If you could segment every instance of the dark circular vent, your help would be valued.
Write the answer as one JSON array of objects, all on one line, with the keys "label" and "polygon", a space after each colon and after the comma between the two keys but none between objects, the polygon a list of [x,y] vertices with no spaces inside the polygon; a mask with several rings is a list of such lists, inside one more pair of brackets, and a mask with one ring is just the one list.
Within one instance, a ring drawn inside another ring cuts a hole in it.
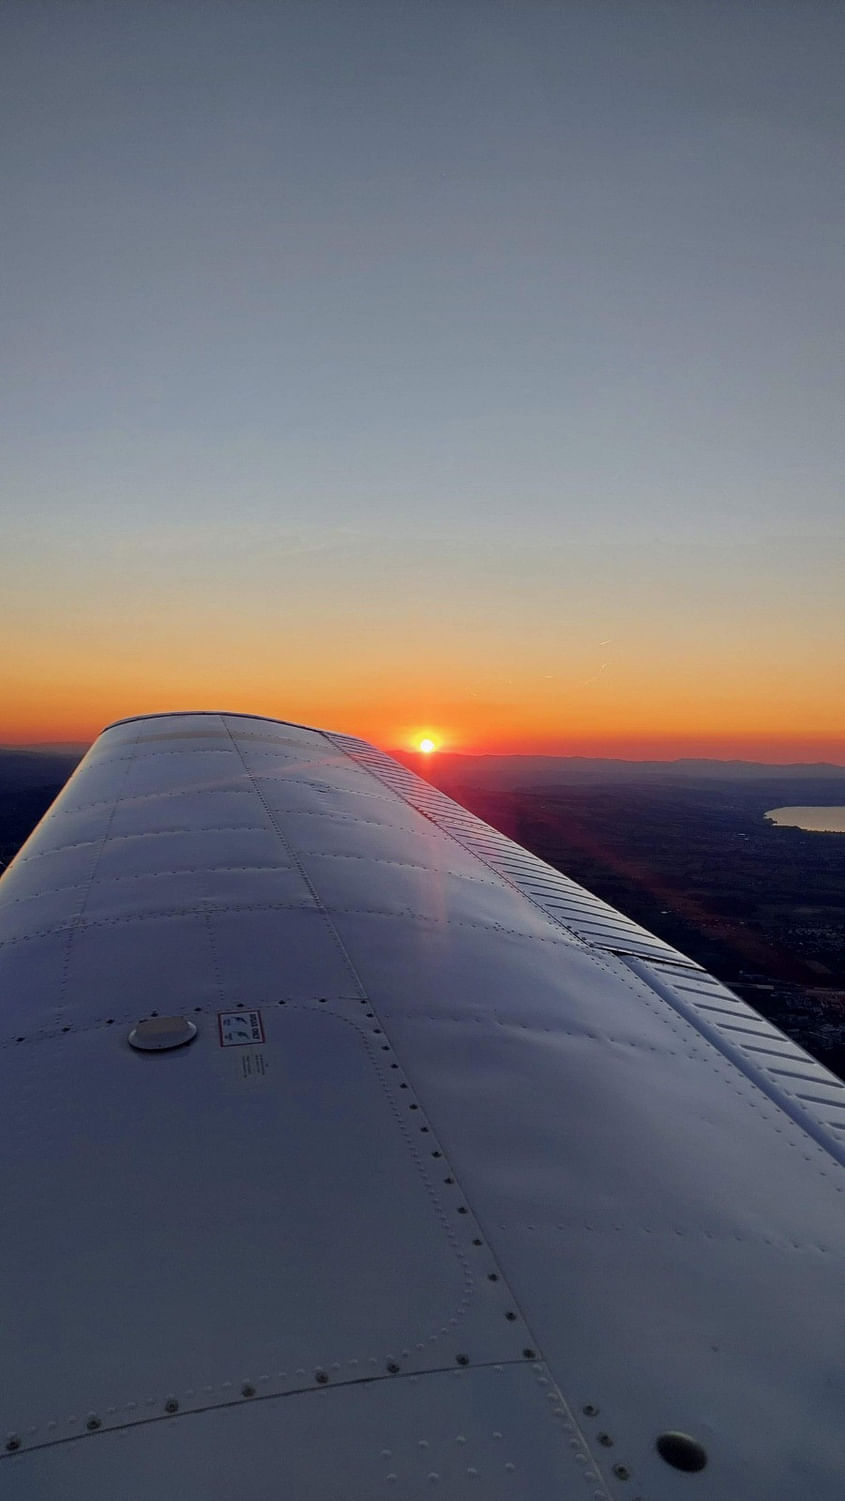
[{"label": "dark circular vent", "polygon": [[681,1471],[693,1472],[702,1470],[707,1463],[707,1455],[704,1447],[689,1435],[675,1431],[667,1431],[659,1436],[656,1442],[657,1449],[661,1456],[668,1464]]}]

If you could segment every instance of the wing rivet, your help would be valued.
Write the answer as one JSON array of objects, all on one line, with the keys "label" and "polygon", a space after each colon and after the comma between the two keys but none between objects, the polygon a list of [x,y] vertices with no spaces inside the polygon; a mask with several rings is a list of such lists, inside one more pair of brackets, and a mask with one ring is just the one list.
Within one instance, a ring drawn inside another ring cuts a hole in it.
[{"label": "wing rivet", "polygon": [[613,1447],[613,1440],[609,1434],[605,1432],[602,1432],[597,1435],[598,1442],[605,1447]]},{"label": "wing rivet", "polygon": [[630,1470],[623,1464],[617,1464],[613,1466],[613,1472],[616,1477],[621,1480],[626,1480],[630,1478]]},{"label": "wing rivet", "polygon": [[318,1369],[315,1374],[315,1379],[317,1383],[323,1385],[328,1383],[329,1377],[326,1371],[321,1369]]},{"label": "wing rivet", "polygon": [[392,1360],[387,1362],[386,1368],[389,1373],[394,1374],[398,1373],[400,1369],[399,1365],[396,1361]]},{"label": "wing rivet", "polygon": [[462,1353],[457,1355],[456,1359],[458,1364],[462,1366],[465,1366],[469,1364],[469,1357],[466,1353]]},{"label": "wing rivet", "polygon": [[582,1410],[585,1415],[591,1417],[596,1417],[599,1413],[600,1409],[592,1403],[588,1403],[583,1406]]},{"label": "wing rivet", "polygon": [[675,1468],[683,1471],[694,1472],[702,1470],[707,1463],[707,1454],[703,1446],[690,1436],[679,1431],[668,1431],[661,1434],[656,1441],[656,1446],[659,1453],[666,1462]]},{"label": "wing rivet", "polygon": [[133,1048],[143,1051],[161,1051],[180,1047],[192,1041],[197,1035],[197,1026],[186,1017],[176,1016],[159,1017],[154,1014],[152,1018],[140,1020],[128,1034],[128,1042]]},{"label": "wing rivet", "polygon": [[536,1352],[533,1348],[529,1347],[525,1347],[522,1352],[523,1356],[527,1359],[536,1359]]},{"label": "wing rivet", "polygon": [[251,1397],[255,1395],[256,1388],[250,1383],[245,1383],[242,1385],[241,1392],[242,1396],[247,1397]]},{"label": "wing rivet", "polygon": [[166,1399],[164,1406],[164,1410],[169,1414],[175,1414],[179,1409],[179,1403],[177,1399],[173,1397]]},{"label": "wing rivet", "polygon": [[89,1431],[95,1431],[101,1427],[101,1420],[96,1414],[92,1414],[87,1418],[86,1426]]},{"label": "wing rivet", "polygon": [[21,1442],[19,1436],[12,1434],[7,1438],[5,1446],[7,1451],[12,1452],[20,1448]]}]

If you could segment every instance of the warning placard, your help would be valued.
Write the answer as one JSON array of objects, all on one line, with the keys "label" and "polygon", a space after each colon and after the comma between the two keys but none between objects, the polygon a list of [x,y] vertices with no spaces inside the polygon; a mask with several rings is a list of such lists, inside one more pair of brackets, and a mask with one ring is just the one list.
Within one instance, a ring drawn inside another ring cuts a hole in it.
[{"label": "warning placard", "polygon": [[265,1040],[261,1011],[257,1010],[240,1010],[232,1012],[218,1013],[219,1037],[221,1047],[263,1044]]}]

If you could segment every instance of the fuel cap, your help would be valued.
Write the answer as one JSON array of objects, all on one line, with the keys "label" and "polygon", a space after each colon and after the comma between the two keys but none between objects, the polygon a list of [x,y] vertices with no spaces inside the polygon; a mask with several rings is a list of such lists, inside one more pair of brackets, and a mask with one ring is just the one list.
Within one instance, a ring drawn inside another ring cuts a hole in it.
[{"label": "fuel cap", "polygon": [[136,1049],[146,1051],[158,1051],[172,1049],[183,1045],[193,1040],[197,1034],[197,1027],[188,1018],[177,1016],[155,1017],[139,1021],[128,1034],[128,1042]]}]

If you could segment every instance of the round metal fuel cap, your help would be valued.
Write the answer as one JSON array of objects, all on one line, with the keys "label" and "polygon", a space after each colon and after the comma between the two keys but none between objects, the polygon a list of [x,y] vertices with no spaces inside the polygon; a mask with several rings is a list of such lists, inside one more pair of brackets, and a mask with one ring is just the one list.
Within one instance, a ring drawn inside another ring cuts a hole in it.
[{"label": "round metal fuel cap", "polygon": [[140,1051],[160,1051],[179,1047],[193,1040],[197,1034],[197,1029],[194,1023],[184,1017],[173,1016],[149,1018],[139,1021],[128,1034],[129,1044]]}]

